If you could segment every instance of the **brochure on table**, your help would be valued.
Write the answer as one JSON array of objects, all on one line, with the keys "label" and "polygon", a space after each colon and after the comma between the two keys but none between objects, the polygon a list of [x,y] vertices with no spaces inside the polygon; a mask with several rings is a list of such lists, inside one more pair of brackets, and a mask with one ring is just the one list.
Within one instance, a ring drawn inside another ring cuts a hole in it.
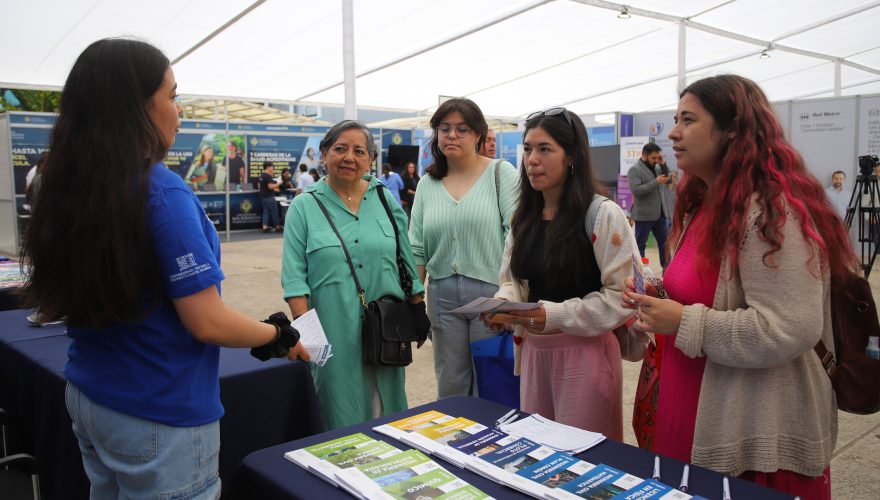
[{"label": "brochure on table", "polygon": [[[668,500],[685,500],[693,497],[653,480],[645,480],[603,464],[595,465],[576,458],[570,452],[553,447],[581,448],[586,438],[601,442],[603,436],[553,422],[537,415],[520,420],[521,425],[502,425],[500,429],[492,429],[468,419],[430,411],[373,428],[378,432],[410,445],[417,449],[401,451],[387,443],[375,440],[363,434],[355,434],[286,453],[285,457],[359,498],[409,498],[414,494],[427,498],[480,499],[490,497],[444,468],[424,453],[435,455],[456,466],[466,468],[490,480],[536,498],[556,500],[589,499],[635,500],[641,498],[658,498]],[[505,427],[528,434],[544,431],[537,440],[504,432]],[[566,437],[572,444],[565,444]]]}]

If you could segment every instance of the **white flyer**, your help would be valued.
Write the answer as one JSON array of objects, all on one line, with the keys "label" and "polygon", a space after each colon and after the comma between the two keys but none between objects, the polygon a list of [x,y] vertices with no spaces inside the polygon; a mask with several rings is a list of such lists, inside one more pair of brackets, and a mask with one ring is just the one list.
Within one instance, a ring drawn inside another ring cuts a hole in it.
[{"label": "white flyer", "polygon": [[327,361],[332,355],[332,346],[327,339],[319,318],[315,309],[310,309],[309,311],[293,321],[292,326],[298,330],[300,334],[300,341],[309,353],[310,361],[319,366],[324,366]]}]

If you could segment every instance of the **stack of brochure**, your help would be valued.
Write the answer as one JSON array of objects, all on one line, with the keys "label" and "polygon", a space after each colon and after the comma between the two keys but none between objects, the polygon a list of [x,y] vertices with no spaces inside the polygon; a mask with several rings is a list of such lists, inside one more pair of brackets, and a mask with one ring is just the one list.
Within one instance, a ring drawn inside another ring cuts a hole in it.
[{"label": "stack of brochure", "polygon": [[[577,459],[567,452],[585,449],[602,441],[605,436],[561,425],[536,415],[522,420],[527,423],[520,426],[502,425],[501,430],[488,428],[465,419],[457,418],[434,411],[430,411],[373,428],[374,430],[460,466],[464,467],[486,478],[536,498],[559,500],[584,498],[591,499],[616,500],[646,498],[658,498],[666,500],[680,500],[691,499],[689,495],[653,480],[644,480],[603,464],[596,465]],[[523,434],[537,434],[537,439],[502,432],[510,427]]]},{"label": "stack of brochure", "polygon": [[362,433],[358,433],[285,453],[285,458],[299,465],[332,484],[341,487],[357,498],[368,499],[401,499],[414,498],[414,493],[420,498],[439,498],[461,500],[478,500],[492,498],[465,481],[448,472],[441,466],[417,450],[402,451],[385,442],[374,440]]},{"label": "stack of brochure", "polygon": [[509,423],[502,424],[498,427],[506,433],[533,440],[556,450],[576,454],[584,451],[603,441],[606,437],[600,433],[592,432],[553,421],[537,414],[534,414],[526,418]]}]

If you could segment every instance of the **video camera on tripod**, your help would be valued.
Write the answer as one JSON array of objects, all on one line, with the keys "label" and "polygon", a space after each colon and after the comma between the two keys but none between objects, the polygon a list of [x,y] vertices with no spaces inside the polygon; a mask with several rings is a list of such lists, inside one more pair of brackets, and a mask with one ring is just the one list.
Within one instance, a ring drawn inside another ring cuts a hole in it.
[{"label": "video camera on tripod", "polygon": [[845,222],[846,230],[850,231],[855,214],[859,214],[857,225],[857,240],[861,250],[860,254],[862,266],[865,278],[867,279],[880,249],[880,195],[880,189],[875,169],[880,163],[877,155],[864,155],[858,157],[859,173],[856,178],[851,197],[847,207]]}]

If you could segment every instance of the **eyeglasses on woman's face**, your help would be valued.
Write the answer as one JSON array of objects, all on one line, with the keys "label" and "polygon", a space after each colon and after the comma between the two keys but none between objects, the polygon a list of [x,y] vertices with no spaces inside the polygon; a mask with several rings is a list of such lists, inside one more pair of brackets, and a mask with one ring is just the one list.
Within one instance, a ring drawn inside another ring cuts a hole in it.
[{"label": "eyeglasses on woman's face", "polygon": [[446,122],[442,122],[438,127],[438,131],[441,135],[445,136],[449,136],[454,129],[457,136],[464,136],[469,134],[474,131],[469,127],[463,123],[455,124],[451,124]]}]

